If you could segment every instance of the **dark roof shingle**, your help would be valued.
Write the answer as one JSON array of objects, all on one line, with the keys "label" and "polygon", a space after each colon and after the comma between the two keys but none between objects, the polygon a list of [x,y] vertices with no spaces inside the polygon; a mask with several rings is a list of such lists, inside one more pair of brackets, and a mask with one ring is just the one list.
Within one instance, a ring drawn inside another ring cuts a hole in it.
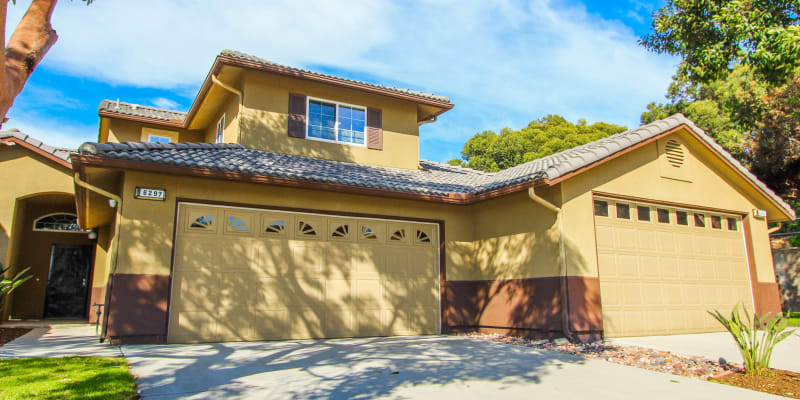
[{"label": "dark roof shingle", "polygon": [[275,67],[291,71],[314,75],[321,77],[331,78],[335,79],[368,86],[379,89],[387,90],[398,93],[446,103],[450,102],[449,98],[444,96],[408,89],[387,86],[361,81],[354,80],[312,71],[280,64],[260,58],[256,56],[237,51],[225,49],[218,56],[232,58],[255,63],[271,67]]},{"label": "dark roof shingle", "polygon": [[183,121],[187,114],[183,112],[176,111],[141,105],[109,100],[103,100],[98,107],[98,112],[116,113],[122,115],[146,118],[164,121]]},{"label": "dark roof shingle", "polygon": [[10,130],[8,131],[0,131],[0,139],[6,139],[12,137],[16,138],[28,144],[67,162],[70,162],[70,154],[76,152],[74,150],[46,145],[43,142],[17,130]]}]

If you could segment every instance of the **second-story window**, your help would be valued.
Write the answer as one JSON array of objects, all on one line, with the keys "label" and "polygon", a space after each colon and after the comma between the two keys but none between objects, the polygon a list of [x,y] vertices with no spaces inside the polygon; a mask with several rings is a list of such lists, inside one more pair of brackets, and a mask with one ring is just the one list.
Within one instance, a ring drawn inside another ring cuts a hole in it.
[{"label": "second-story window", "polygon": [[330,101],[308,98],[308,109],[306,137],[311,139],[338,142],[365,146],[366,126],[366,108],[364,107]]},{"label": "second-story window", "polygon": [[152,143],[170,143],[171,139],[168,137],[160,136],[152,134],[148,136],[148,141]]},{"label": "second-story window", "polygon": [[215,142],[218,143],[223,143],[224,139],[225,116],[225,114],[222,114],[222,115],[216,126],[216,133]]}]

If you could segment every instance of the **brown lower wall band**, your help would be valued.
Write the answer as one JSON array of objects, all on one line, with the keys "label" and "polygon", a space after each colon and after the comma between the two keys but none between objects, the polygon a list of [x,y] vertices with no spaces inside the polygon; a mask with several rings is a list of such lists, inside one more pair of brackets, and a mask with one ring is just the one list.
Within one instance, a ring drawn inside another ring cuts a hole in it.
[{"label": "brown lower wall band", "polygon": [[754,290],[755,310],[758,315],[763,315],[770,312],[772,316],[781,312],[781,305],[779,288],[777,283],[771,282],[754,282]]},{"label": "brown lower wall band", "polygon": [[167,344],[167,337],[163,335],[138,335],[136,336],[109,336],[105,339],[107,343],[113,345],[124,345],[147,344]]},{"label": "brown lower wall band", "polygon": [[141,274],[112,274],[111,279],[111,286],[108,303],[106,306],[107,318],[106,336],[112,338],[126,336],[165,336],[167,329],[167,302],[169,291],[169,275]]},{"label": "brown lower wall band", "polygon": [[[563,332],[562,317],[562,289],[560,277],[548,277],[489,281],[447,281],[446,285],[447,323],[450,330],[459,330],[465,327],[475,327],[485,329],[513,330],[547,332]],[[568,318],[570,330],[575,333],[594,333],[602,331],[602,315],[599,291],[599,280],[595,277],[567,277]]]}]

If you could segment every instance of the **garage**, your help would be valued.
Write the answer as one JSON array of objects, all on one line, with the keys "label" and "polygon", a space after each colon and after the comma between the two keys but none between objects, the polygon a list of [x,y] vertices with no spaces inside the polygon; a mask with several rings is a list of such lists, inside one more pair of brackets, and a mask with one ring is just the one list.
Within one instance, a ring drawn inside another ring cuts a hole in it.
[{"label": "garage", "polygon": [[439,227],[437,223],[330,215],[322,213],[256,209],[181,202],[178,209],[169,312],[168,342],[206,342],[433,334],[440,333],[440,314]]},{"label": "garage", "polygon": [[708,314],[707,310],[719,310],[728,314],[735,304],[741,303],[752,313],[753,305],[747,251],[745,245],[741,215],[687,207],[683,208],[653,203],[594,196],[594,215],[602,308],[603,326],[606,337],[658,335],[721,331],[723,327]]}]

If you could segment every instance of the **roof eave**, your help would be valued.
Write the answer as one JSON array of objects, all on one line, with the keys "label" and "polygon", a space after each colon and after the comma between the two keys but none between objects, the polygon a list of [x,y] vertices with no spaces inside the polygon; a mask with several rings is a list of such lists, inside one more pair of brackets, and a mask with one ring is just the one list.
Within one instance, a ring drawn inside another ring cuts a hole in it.
[{"label": "roof eave", "polygon": [[441,101],[411,94],[405,94],[388,89],[384,89],[361,83],[334,77],[328,77],[277,66],[272,66],[222,55],[218,55],[207,75],[184,120],[184,126],[188,126],[196,114],[203,99],[212,86],[211,76],[218,74],[222,66],[226,65],[260,71],[338,86],[370,93],[377,94],[440,108],[442,110],[436,114],[438,116],[454,107],[453,103]]},{"label": "roof eave", "polygon": [[133,121],[153,124],[178,128],[184,128],[185,120],[165,120],[132,115],[112,112],[108,111],[100,110],[98,112],[99,117],[127,120]]},{"label": "roof eave", "polygon": [[25,141],[13,136],[8,137],[2,140],[8,143],[15,144],[27,149],[57,164],[62,167],[72,170],[73,166],[68,161],[61,158],[51,153],[45,151]]},{"label": "roof eave", "polygon": [[528,181],[478,194],[452,193],[446,195],[433,195],[421,193],[401,191],[310,181],[297,179],[248,174],[162,164],[148,162],[114,159],[86,154],[72,155],[72,162],[76,168],[84,168],[88,166],[157,173],[182,176],[216,179],[249,183],[270,184],[305,189],[330,191],[344,193],[366,195],[458,205],[467,205],[524,191],[533,186],[544,186],[548,184],[547,179],[539,179],[532,181]]}]

